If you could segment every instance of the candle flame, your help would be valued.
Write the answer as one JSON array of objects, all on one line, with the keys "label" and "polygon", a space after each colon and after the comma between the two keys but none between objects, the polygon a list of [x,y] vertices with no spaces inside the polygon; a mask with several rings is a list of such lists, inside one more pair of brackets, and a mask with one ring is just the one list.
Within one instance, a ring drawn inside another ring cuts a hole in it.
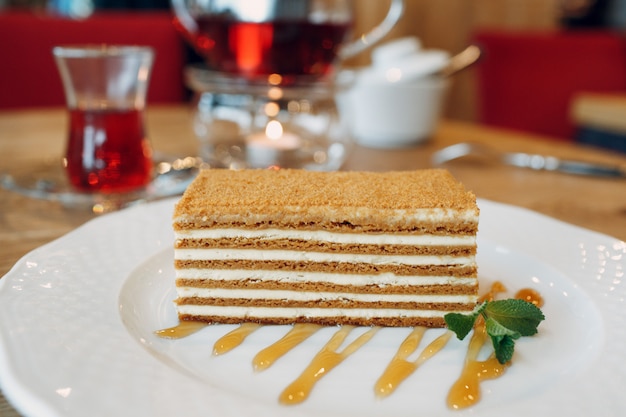
[{"label": "candle flame", "polygon": [[281,123],[276,120],[271,120],[273,121],[268,122],[267,127],[266,125],[265,133],[267,137],[273,140],[277,140],[281,138],[283,134],[283,128],[281,124]]}]

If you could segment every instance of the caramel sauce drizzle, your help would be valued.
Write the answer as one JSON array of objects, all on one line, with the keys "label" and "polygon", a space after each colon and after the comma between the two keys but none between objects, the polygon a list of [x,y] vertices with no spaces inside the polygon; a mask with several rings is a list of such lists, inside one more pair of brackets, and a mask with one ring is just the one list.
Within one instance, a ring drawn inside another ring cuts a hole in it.
[{"label": "caramel sauce drizzle", "polygon": [[169,328],[158,330],[154,332],[157,336],[164,338],[173,339],[178,339],[186,337],[202,329],[208,325],[208,323],[201,322],[197,321],[182,321],[177,325]]},{"label": "caramel sauce drizzle", "polygon": [[375,394],[379,397],[385,397],[393,393],[397,387],[421,365],[441,350],[446,345],[453,333],[448,330],[429,344],[414,361],[407,361],[408,356],[415,352],[421,341],[423,335],[427,329],[423,327],[416,327],[407,337],[400,346],[396,354],[385,370],[383,374],[376,383],[374,388]]},{"label": "caramel sauce drizzle", "polygon": [[[314,386],[320,378],[328,373],[370,340],[380,328],[374,327],[359,336],[341,351],[337,351],[355,327],[346,325],[341,327],[315,356],[304,371],[279,395],[279,401],[284,404],[291,405],[300,403],[307,399]],[[478,360],[479,353],[489,340],[483,321],[479,319],[470,340],[461,374],[448,393],[447,406],[453,409],[467,408],[480,400],[480,384],[481,380],[498,378],[503,374],[509,364],[500,364],[493,353],[484,361]],[[410,361],[406,359],[417,350],[427,328],[417,326],[405,339],[374,387],[377,397],[386,397],[393,393],[400,384],[424,363],[443,349],[453,335],[452,331],[447,331],[438,337],[423,349],[417,359]],[[323,327],[319,325],[301,323],[293,325],[292,329],[279,340],[256,354],[252,362],[253,367],[257,372],[267,369],[280,358]],[[255,323],[244,323],[216,341],[212,352],[217,356],[226,353],[243,343],[245,338],[263,325]],[[208,323],[193,321],[182,321],[176,326],[153,332],[159,337],[171,339],[179,339],[190,335],[206,327]],[[536,290],[525,288],[515,293],[515,298],[522,299],[541,307],[544,303],[543,297]],[[498,293],[506,292],[505,286],[497,280],[492,285],[487,293],[479,298],[480,302],[494,300]]]},{"label": "caramel sauce drizzle", "polygon": [[486,361],[478,361],[477,359],[481,349],[488,339],[484,324],[480,323],[474,328],[474,332],[470,340],[463,369],[459,378],[453,385],[450,390],[447,399],[447,405],[453,409],[459,409],[468,407],[479,401],[480,397],[480,382],[484,379],[491,379],[496,378],[502,375],[507,365],[500,364],[493,354]]},{"label": "caramel sauce drizzle", "polygon": [[[478,361],[477,358],[484,344],[489,341],[483,320],[479,319],[474,329],[474,332],[470,340],[463,369],[460,377],[453,385],[449,392],[447,399],[448,406],[453,409],[459,409],[468,407],[479,401],[480,397],[480,382],[485,379],[492,379],[500,377],[504,372],[508,364],[500,364],[493,353],[486,361]],[[540,307],[543,305],[543,299],[537,291],[527,288],[519,290],[514,297],[534,304]],[[505,287],[501,282],[495,282],[488,293],[481,297],[481,301],[494,299],[498,293],[507,291]]]},{"label": "caramel sauce drizzle", "polygon": [[213,354],[217,356],[228,352],[240,345],[245,339],[249,335],[256,330],[261,327],[261,324],[255,323],[243,323],[238,327],[225,335],[216,341],[213,348]]},{"label": "caramel sauce drizzle", "polygon": [[295,324],[288,333],[275,343],[260,351],[253,359],[253,367],[255,371],[261,371],[268,368],[277,360],[296,346],[301,343],[313,334],[323,327],[315,324],[307,324],[301,323],[299,324]]},{"label": "caramel sauce drizzle", "polygon": [[361,335],[341,351],[337,351],[340,347],[345,339],[354,328],[354,326],[342,326],[332,337],[329,341],[316,355],[301,375],[284,390],[279,397],[279,401],[284,404],[291,405],[300,403],[307,398],[316,382],[322,377],[327,374],[338,365],[346,358],[357,350],[370,340],[379,329],[379,327],[374,327]]}]

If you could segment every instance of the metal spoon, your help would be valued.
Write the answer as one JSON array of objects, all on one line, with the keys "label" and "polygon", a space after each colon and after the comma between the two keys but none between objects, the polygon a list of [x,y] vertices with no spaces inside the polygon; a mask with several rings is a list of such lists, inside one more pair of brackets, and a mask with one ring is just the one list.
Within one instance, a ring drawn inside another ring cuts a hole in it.
[{"label": "metal spoon", "polygon": [[448,77],[472,65],[479,59],[481,55],[481,51],[479,47],[475,45],[470,45],[459,53],[450,58],[450,60],[446,67],[440,70],[438,74],[443,76]]}]

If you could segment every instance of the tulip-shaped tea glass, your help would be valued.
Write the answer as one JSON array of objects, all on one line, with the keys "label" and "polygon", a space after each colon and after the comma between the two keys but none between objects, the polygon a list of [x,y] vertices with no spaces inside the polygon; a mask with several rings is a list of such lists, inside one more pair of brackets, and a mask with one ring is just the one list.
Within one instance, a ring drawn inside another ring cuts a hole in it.
[{"label": "tulip-shaped tea glass", "polygon": [[126,192],[138,190],[149,184],[152,178],[152,156],[144,125],[144,111],[149,80],[154,54],[151,48],[134,46],[61,46],[53,48],[53,52],[63,83],[69,115],[69,131],[64,163],[70,184],[77,190],[89,192]]},{"label": "tulip-shaped tea glass", "polygon": [[97,214],[112,211],[142,201],[149,201],[180,194],[194,178],[201,163],[198,157],[177,158],[165,155],[154,158],[146,133],[144,114],[149,80],[154,57],[153,50],[148,47],[121,45],[56,46],[52,51],[61,76],[67,104],[69,124],[63,165],[45,163],[41,166],[29,166],[27,172],[0,173],[0,187],[31,198],[58,202],[66,208],[90,210]]}]

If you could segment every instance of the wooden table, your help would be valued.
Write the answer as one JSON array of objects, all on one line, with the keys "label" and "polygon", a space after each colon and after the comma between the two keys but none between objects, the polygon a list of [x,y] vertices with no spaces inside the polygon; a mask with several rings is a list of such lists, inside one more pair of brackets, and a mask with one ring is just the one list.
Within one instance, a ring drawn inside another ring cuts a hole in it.
[{"label": "wooden table", "polygon": [[[585,228],[626,240],[626,180],[584,177],[466,161],[458,161],[445,165],[450,171],[480,198],[521,206]],[[538,137],[459,122],[444,121],[431,141],[415,148],[396,150],[378,150],[355,147],[344,169],[355,170],[405,170],[431,167],[431,154],[443,146],[459,142],[470,141],[484,143],[501,150],[548,154],[561,157],[619,164],[626,164],[626,156],[551,141]],[[15,262],[29,251],[50,241],[81,225],[97,215],[87,211],[70,211],[55,203],[31,199],[0,189],[0,276],[6,274]],[[62,109],[0,113],[0,173],[25,174],[59,161],[64,149],[66,116]],[[171,107],[151,107],[148,112],[148,130],[156,151],[179,156],[195,155],[197,146],[191,126],[191,109],[185,106]],[[0,416],[18,416],[5,399],[0,392]]]}]

